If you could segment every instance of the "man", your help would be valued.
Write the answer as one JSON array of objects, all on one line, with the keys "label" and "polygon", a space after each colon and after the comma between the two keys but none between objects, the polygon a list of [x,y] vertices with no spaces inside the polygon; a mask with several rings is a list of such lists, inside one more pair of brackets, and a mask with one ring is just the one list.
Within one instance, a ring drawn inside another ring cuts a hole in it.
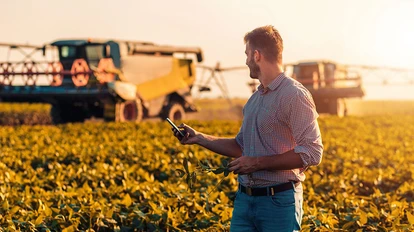
[{"label": "man", "polygon": [[236,196],[230,230],[235,232],[244,231],[299,231],[303,213],[302,205],[303,199],[303,191],[301,182],[305,180],[304,172],[307,167],[320,164],[322,158],[323,146],[317,119],[318,115],[311,95],[300,83],[284,75],[282,61],[283,41],[277,30],[272,26],[264,26],[255,29],[245,35],[244,40],[246,47],[246,63],[250,70],[251,78],[259,80],[261,84],[256,92],[250,97],[243,110],[244,119],[240,130],[235,138],[220,138],[201,133],[184,124],[180,126],[185,132],[187,136],[182,137],[173,129],[182,144],[198,144],[212,151],[236,159],[229,163],[229,169],[238,175],[239,189]]}]

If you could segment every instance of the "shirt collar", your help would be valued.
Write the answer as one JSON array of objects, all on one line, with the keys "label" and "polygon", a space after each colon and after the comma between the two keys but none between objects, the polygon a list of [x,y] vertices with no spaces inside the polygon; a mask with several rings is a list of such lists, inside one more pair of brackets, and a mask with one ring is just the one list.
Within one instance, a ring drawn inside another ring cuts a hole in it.
[{"label": "shirt collar", "polygon": [[283,80],[285,76],[284,73],[280,73],[269,85],[266,89],[263,85],[264,84],[260,84],[257,88],[261,95],[262,94],[266,94],[270,89],[270,91],[274,91],[281,83]]}]

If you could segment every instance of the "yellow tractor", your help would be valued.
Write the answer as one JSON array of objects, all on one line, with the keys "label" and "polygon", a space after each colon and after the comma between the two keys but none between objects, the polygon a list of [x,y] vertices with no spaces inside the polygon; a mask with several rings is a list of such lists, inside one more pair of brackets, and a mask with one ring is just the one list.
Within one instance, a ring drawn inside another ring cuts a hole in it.
[{"label": "yellow tractor", "polygon": [[[26,52],[23,60],[14,62],[10,61],[0,62],[0,100],[7,102],[44,102],[52,104],[51,112],[54,123],[79,122],[91,117],[103,118],[107,121],[131,121],[138,122],[145,118],[155,117],[170,118],[174,120],[185,119],[186,113],[197,111],[190,93],[195,80],[195,62],[201,62],[203,58],[202,49],[195,47],[187,47],[165,46],[147,42],[93,39],[77,39],[75,40],[59,40],[43,46],[36,46],[12,44],[0,44],[0,46],[7,47],[11,50],[33,49],[32,53]],[[35,61],[33,57],[37,51],[41,51],[46,61]]]}]

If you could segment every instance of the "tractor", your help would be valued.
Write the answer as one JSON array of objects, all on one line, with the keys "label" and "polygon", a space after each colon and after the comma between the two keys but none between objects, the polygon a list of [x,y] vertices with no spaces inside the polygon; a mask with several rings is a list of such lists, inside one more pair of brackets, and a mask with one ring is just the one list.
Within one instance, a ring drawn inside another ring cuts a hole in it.
[{"label": "tractor", "polygon": [[291,66],[293,67],[292,77],[301,83],[311,92],[318,112],[342,116],[347,115],[347,108],[344,99],[347,98],[360,98],[364,96],[365,92],[362,86],[361,77],[356,72],[349,72],[346,66],[335,63],[331,61],[310,61],[308,62],[300,62]]},{"label": "tractor", "polygon": [[0,47],[8,48],[9,52],[14,50],[25,51],[21,60],[0,62],[0,100],[6,102],[42,102],[52,104],[51,115],[54,123],[82,122],[86,119],[91,117],[102,118],[106,121],[126,121],[139,122],[145,118],[158,117],[179,120],[185,119],[186,113],[197,111],[192,98],[191,92],[196,76],[195,63],[203,61],[203,54],[201,49],[197,47],[183,47],[160,45],[149,42],[126,41],[121,40],[85,39],[72,39],[68,40],[60,40],[40,46],[0,43]]}]

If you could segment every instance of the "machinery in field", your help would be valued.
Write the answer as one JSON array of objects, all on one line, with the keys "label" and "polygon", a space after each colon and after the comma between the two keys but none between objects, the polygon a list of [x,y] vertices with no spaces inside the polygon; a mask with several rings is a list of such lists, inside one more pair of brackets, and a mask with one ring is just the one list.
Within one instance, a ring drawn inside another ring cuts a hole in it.
[{"label": "machinery in field", "polygon": [[[141,42],[114,40],[80,39],[78,40],[61,40],[42,46],[38,46],[11,44],[0,44],[0,46],[7,47],[11,50],[20,50],[24,56],[20,61],[10,61],[0,62],[0,100],[6,102],[43,102],[52,104],[51,114],[54,123],[80,122],[87,118],[94,117],[103,118],[107,121],[133,121],[138,122],[147,117],[160,117],[175,120],[184,119],[187,112],[197,111],[190,92],[196,77],[194,62],[201,62],[203,58],[202,49],[195,47],[185,47],[163,46],[146,42]],[[39,59],[34,58],[37,53]]]},{"label": "machinery in field", "polygon": [[[311,93],[315,102],[318,113],[327,113],[341,116],[345,115],[347,111],[344,99],[346,98],[363,97],[365,94],[362,85],[362,79],[356,71],[351,72],[348,66],[340,65],[330,61],[310,61],[285,65],[285,73],[295,79],[304,85]],[[214,67],[210,67],[202,65],[198,66],[212,73],[207,80],[201,87],[203,91],[208,89],[203,86],[207,86],[214,78],[222,93],[224,98],[230,99],[222,74],[223,71],[248,70],[247,66],[238,66],[221,68],[219,63]],[[253,93],[257,90],[258,80],[253,79],[247,83]],[[217,78],[221,76],[221,80]]]},{"label": "machinery in field", "polygon": [[342,65],[329,61],[311,61],[309,62],[302,62],[295,64],[289,66],[293,67],[291,76],[305,86],[311,93],[315,102],[318,113],[326,113],[341,116],[346,115],[347,110],[344,99],[347,98],[353,98],[362,97],[365,95],[361,78],[357,72],[350,72],[347,66]]}]

